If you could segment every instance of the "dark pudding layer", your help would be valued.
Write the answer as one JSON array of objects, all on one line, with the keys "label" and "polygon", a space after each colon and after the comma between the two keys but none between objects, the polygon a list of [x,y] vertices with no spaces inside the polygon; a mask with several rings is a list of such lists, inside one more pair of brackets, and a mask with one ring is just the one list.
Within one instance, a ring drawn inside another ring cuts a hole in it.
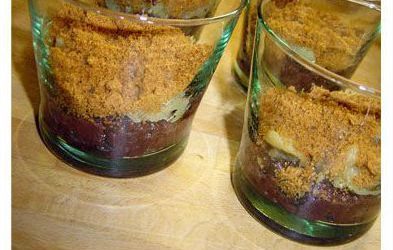
[{"label": "dark pudding layer", "polygon": [[50,133],[62,139],[69,145],[87,153],[93,154],[99,157],[113,159],[141,156],[159,151],[176,144],[187,138],[190,131],[193,118],[202,96],[202,95],[192,101],[190,107],[180,120],[173,122],[169,122],[165,120],[154,122],[149,121],[137,122],[126,116],[120,117],[108,117],[89,120],[71,114],[64,109],[59,108],[56,104],[49,99],[43,102],[42,119]]},{"label": "dark pudding layer", "polygon": [[[272,148],[269,145],[259,146],[249,142],[240,156],[242,165],[241,171],[257,193],[274,203],[280,206],[289,212],[307,220],[320,221],[337,224],[353,224],[369,222],[376,218],[379,212],[380,206],[380,195],[358,195],[348,191],[335,188],[330,182],[326,180],[311,187],[310,192],[300,199],[287,196],[280,188],[274,172],[277,167],[286,164],[282,161],[278,161],[272,160],[266,152]],[[266,168],[260,168],[261,164]]]}]

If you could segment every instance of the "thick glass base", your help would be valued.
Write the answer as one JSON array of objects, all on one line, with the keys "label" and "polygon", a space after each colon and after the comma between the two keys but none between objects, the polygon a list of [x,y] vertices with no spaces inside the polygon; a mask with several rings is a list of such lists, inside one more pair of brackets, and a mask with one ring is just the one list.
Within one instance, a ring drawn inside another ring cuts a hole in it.
[{"label": "thick glass base", "polygon": [[178,143],[154,153],[135,157],[128,157],[115,159],[101,158],[89,153],[86,153],[68,144],[62,139],[51,134],[42,121],[39,121],[39,128],[42,139],[46,145],[54,154],[67,163],[76,168],[83,171],[97,175],[109,177],[122,178],[144,176],[158,171],[168,166],[180,157],[187,145],[188,139],[187,137]]},{"label": "thick glass base", "polygon": [[232,71],[233,77],[234,75],[237,84],[240,88],[244,94],[247,94],[248,87],[249,81],[249,77],[248,72],[244,72],[240,66],[238,60],[235,60],[233,66]]},{"label": "thick glass base", "polygon": [[345,243],[353,240],[359,237],[367,231],[372,225],[374,221],[363,224],[343,225],[338,225],[304,219],[288,212],[278,205],[255,192],[253,188],[243,175],[238,167],[233,167],[231,173],[232,184],[238,198],[247,211],[256,219],[275,232],[287,238],[303,243],[317,245],[336,245]]}]

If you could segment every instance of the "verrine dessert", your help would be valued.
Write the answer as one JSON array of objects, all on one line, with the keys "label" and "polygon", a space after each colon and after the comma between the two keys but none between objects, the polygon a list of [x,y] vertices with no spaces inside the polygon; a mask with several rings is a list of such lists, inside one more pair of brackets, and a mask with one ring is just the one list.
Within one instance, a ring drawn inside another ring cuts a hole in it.
[{"label": "verrine dessert", "polygon": [[[344,78],[304,58],[295,47],[287,46],[275,30],[264,21],[265,5],[262,5],[258,23],[256,45],[254,53],[253,67],[242,139],[236,165],[232,170],[232,181],[239,198],[245,207],[257,218],[284,236],[307,243],[320,244],[336,244],[352,240],[366,232],[378,215],[380,207],[381,160],[381,104],[379,91]],[[282,73],[288,66],[283,56],[295,62],[302,71],[318,78],[291,78]]]},{"label": "verrine dessert", "polygon": [[[229,38],[244,3],[240,1],[234,2],[232,16],[222,17],[215,20],[203,19],[196,25],[189,20],[158,19],[143,15],[123,14],[104,8],[95,1],[58,1],[54,3],[44,3],[40,1],[31,1],[34,40],[38,67],[41,84],[41,102],[39,120],[42,137],[49,147],[68,162],[84,170],[97,174],[115,177],[124,177],[141,175],[157,171],[177,159],[185,148],[190,130],[193,117]],[[203,33],[205,29],[213,34],[208,37]],[[176,27],[175,23],[181,23],[181,27]],[[37,15],[41,11],[44,17]]]},{"label": "verrine dessert", "polygon": [[[372,43],[378,35],[380,30],[380,6],[363,1],[356,2],[336,0],[332,1],[320,0],[273,0],[268,2],[264,2],[265,14],[264,20],[273,32],[280,36],[283,42],[290,46],[300,55],[311,62],[319,65],[337,74],[350,78],[357,68]],[[249,12],[245,20],[242,44],[238,54],[234,69],[235,73],[243,87],[247,88],[252,54],[257,14],[260,1],[255,0],[250,3]],[[296,83],[296,79],[304,77],[317,78],[316,74],[302,71],[302,67],[288,57],[283,57],[282,60],[286,60],[287,67],[281,72],[284,82],[288,77],[288,82]]]},{"label": "verrine dessert", "polygon": [[243,152],[244,174],[251,183],[265,195],[280,204],[291,212],[308,219],[344,224],[350,224],[374,219],[379,208],[380,180],[380,100],[366,97],[350,91],[334,91],[330,92],[320,87],[314,87],[309,93],[302,92],[298,93],[294,88],[285,89],[277,88],[271,88],[262,93],[259,101],[260,109],[258,117],[259,126],[248,145]]}]

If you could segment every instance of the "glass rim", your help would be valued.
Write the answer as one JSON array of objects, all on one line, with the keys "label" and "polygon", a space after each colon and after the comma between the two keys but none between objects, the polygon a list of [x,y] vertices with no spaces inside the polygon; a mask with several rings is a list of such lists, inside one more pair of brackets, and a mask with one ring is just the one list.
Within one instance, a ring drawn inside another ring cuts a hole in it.
[{"label": "glass rim", "polygon": [[205,18],[185,19],[177,19],[161,18],[151,17],[146,15],[132,14],[113,10],[101,7],[96,6],[92,6],[86,3],[82,2],[78,0],[62,0],[68,3],[81,8],[87,11],[93,12],[96,14],[116,18],[120,20],[126,20],[139,22],[149,24],[159,24],[163,25],[183,27],[205,25],[216,23],[226,19],[235,17],[240,15],[247,4],[249,0],[237,0],[239,3],[236,8],[229,12],[219,15]]},{"label": "glass rim", "polygon": [[[263,17],[262,12],[263,0],[258,7],[258,16],[264,30],[268,35],[287,55],[307,69],[332,82],[340,86],[344,87],[349,88],[358,92],[363,93],[374,96],[381,97],[381,90],[376,88],[370,87],[363,83],[352,80],[343,76],[337,74],[319,65],[308,60],[302,56],[290,45],[280,36],[274,32],[272,28],[265,21]],[[370,2],[380,2],[378,1],[352,0],[344,0],[346,1],[356,3],[375,10],[381,12],[380,6]]]}]

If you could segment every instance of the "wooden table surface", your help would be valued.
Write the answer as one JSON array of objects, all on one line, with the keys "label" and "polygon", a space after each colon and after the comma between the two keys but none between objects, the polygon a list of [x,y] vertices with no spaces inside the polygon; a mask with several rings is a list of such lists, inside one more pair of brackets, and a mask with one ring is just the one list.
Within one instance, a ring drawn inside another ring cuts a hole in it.
[{"label": "wooden table surface", "polygon": [[[236,50],[239,33],[238,27],[203,100],[195,118],[189,144],[185,152],[177,162],[165,170],[146,177],[131,179],[111,179],[94,176],[74,169],[60,161],[45,147],[38,134],[35,119],[39,103],[39,91],[33,54],[29,18],[26,0],[14,0],[12,8],[12,55],[13,59],[12,78],[12,222],[13,249],[68,249],[72,250],[105,249],[117,250],[128,249],[311,249],[316,247],[302,245],[279,236],[265,228],[250,216],[240,204],[232,188],[230,180],[230,166],[234,161],[241,135],[245,97],[238,89],[231,74],[231,66]],[[380,248],[380,220],[378,220],[369,232],[354,242],[334,248],[341,249],[371,250]],[[367,70],[359,74],[360,78],[368,78]]]}]

